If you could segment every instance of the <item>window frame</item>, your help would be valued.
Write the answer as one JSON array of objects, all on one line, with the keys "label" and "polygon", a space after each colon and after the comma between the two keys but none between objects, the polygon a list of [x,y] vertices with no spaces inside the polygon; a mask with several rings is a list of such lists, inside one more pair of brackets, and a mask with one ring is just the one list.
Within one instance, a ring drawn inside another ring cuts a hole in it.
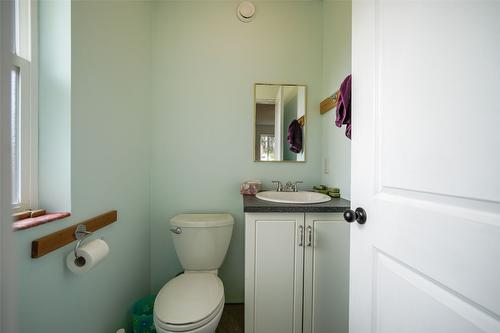
[{"label": "window frame", "polygon": [[[20,106],[19,114],[20,118],[19,134],[20,156],[20,203],[12,203],[13,213],[25,210],[38,208],[38,86],[38,18],[37,0],[14,0],[14,34],[19,33],[19,39],[15,34],[12,56],[11,69],[19,68]],[[18,19],[18,8],[22,8],[19,12],[19,21]],[[20,4],[24,7],[16,7]]]}]

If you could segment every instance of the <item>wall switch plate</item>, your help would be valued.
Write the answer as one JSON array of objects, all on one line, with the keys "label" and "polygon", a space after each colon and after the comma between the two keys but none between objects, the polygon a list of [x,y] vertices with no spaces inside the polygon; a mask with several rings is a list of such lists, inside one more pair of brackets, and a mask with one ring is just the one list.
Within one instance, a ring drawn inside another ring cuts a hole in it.
[{"label": "wall switch plate", "polygon": [[329,161],[327,157],[325,157],[324,160],[324,174],[329,174]]}]

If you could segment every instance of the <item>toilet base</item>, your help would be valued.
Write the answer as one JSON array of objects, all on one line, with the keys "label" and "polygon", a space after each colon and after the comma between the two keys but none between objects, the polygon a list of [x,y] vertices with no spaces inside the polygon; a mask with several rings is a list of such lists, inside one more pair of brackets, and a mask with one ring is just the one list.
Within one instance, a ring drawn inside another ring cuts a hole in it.
[{"label": "toilet base", "polygon": [[155,325],[157,333],[179,333],[183,332],[188,333],[214,333],[218,325],[221,318],[223,312],[224,306],[222,306],[219,312],[215,317],[204,325],[195,329],[187,331],[180,331],[168,330],[164,328],[158,327],[155,322]]}]

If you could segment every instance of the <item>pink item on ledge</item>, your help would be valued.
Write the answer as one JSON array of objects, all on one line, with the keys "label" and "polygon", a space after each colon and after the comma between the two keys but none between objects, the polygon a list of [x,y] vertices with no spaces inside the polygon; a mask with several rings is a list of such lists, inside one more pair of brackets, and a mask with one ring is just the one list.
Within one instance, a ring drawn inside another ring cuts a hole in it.
[{"label": "pink item on ledge", "polygon": [[36,217],[24,219],[17,221],[13,222],[13,229],[14,231],[26,229],[43,224],[68,217],[72,214],[68,212],[56,212],[54,213],[48,213],[44,215]]},{"label": "pink item on ledge", "polygon": [[259,181],[248,181],[244,183],[242,183],[240,189],[240,193],[244,195],[256,195],[261,189],[262,183]]}]

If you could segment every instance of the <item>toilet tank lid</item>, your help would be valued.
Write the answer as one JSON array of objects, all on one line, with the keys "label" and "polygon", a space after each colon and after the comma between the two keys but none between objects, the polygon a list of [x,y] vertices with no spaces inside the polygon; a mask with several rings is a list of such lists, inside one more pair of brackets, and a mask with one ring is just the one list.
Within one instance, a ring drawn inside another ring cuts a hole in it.
[{"label": "toilet tank lid", "polygon": [[198,227],[218,227],[232,225],[234,224],[234,217],[230,214],[224,213],[222,214],[180,214],[173,217],[170,221],[173,226],[184,227],[184,228],[189,227],[195,228]]}]

